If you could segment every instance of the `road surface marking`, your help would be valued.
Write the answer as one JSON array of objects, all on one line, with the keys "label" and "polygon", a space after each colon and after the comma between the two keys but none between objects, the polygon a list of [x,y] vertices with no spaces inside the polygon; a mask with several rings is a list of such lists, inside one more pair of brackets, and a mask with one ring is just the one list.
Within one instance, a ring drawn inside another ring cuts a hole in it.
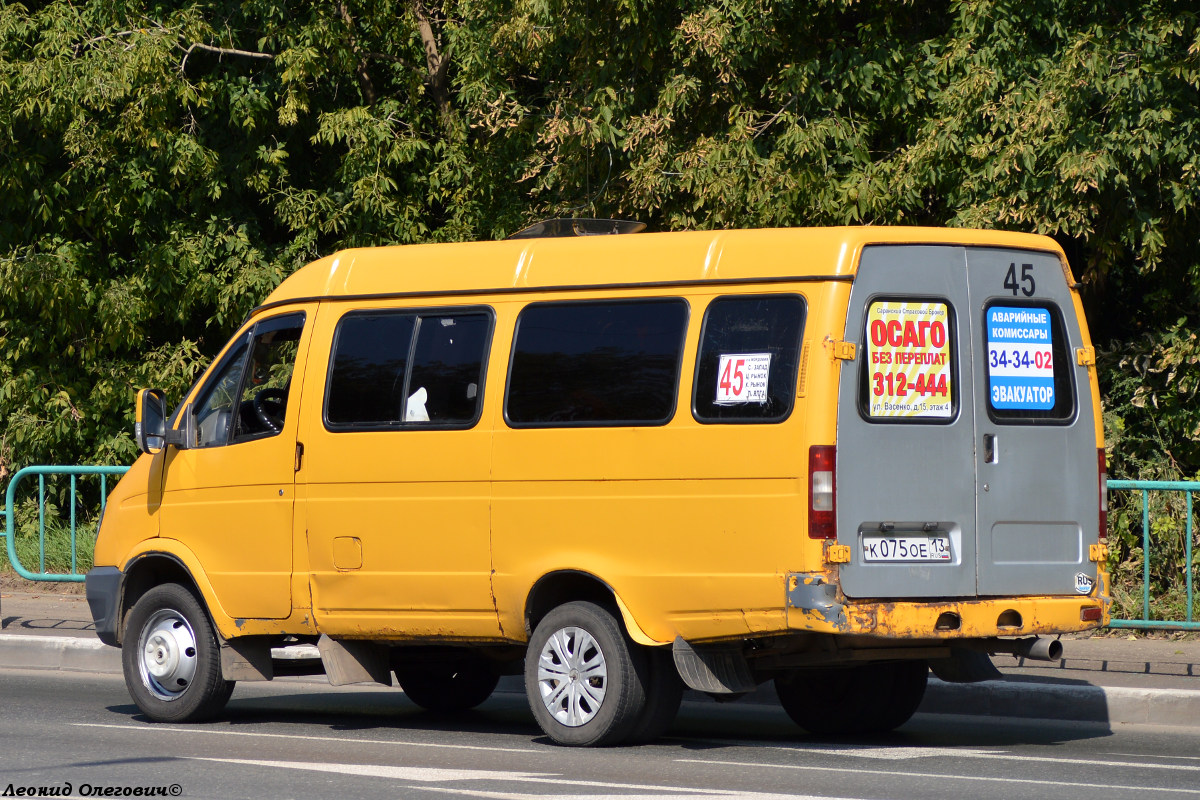
[{"label": "road surface marking", "polygon": [[[573,780],[554,773],[530,773],[486,770],[406,767],[383,765],[302,762],[201,757],[188,757],[188,759],[235,765],[270,767],[433,783],[472,780],[491,780],[554,785],[559,791],[553,797],[566,797],[572,800],[606,800],[611,797],[629,800],[630,794],[566,794],[567,790],[574,788],[604,788],[631,791],[654,791],[653,800],[683,800],[688,797],[709,800],[733,800],[740,797],[749,800],[848,800],[806,795],[747,792],[729,790],[614,782]],[[474,790],[457,787],[451,788],[421,787],[429,790],[513,800],[537,799],[546,800],[547,794]]]},{"label": "road surface marking", "polygon": [[397,740],[358,739],[343,737],[269,733],[225,730],[204,729],[193,727],[175,727],[158,724],[143,725],[90,723],[68,723],[74,726],[158,733],[162,732],[251,737],[271,738],[291,740],[322,741],[355,744],[375,744],[391,746],[423,747],[509,753],[536,754],[545,754],[554,752],[547,748],[543,749],[491,746],[482,746]]},{"label": "road surface marking", "polygon": [[[958,775],[947,773],[925,773],[871,769],[870,774],[874,776],[886,775],[900,777],[1027,784],[1058,787],[1116,790],[1127,790],[1149,792],[1153,791],[1200,795],[1200,790],[1174,788],[1071,782],[1060,780],[1045,780],[1014,778]],[[861,775],[865,771],[861,768],[843,768],[806,765],[773,764],[758,762],[740,762],[694,759],[676,759],[676,762],[720,766],[732,766],[754,768],[769,768],[856,774]],[[1122,766],[1132,766],[1125,762]]]}]

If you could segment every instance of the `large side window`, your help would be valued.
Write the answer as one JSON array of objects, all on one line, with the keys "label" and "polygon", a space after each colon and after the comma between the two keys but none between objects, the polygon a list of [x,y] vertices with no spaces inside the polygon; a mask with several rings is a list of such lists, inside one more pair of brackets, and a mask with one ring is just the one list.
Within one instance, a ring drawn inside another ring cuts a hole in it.
[{"label": "large side window", "polygon": [[1061,314],[1054,305],[1003,300],[987,304],[984,310],[988,411],[991,418],[998,423],[1028,424],[1066,422],[1074,417],[1075,407],[1072,371]]},{"label": "large side window", "polygon": [[285,422],[287,401],[305,317],[301,314],[289,314],[260,322],[229,350],[218,369],[198,397],[196,406],[194,447],[210,447],[273,436],[281,432]]},{"label": "large side window", "polygon": [[862,416],[872,422],[895,423],[947,423],[953,420],[957,409],[958,395],[957,347],[954,334],[954,310],[943,298],[874,298],[867,307],[860,372],[859,406]]},{"label": "large side window", "polygon": [[804,301],[797,295],[752,295],[718,298],[710,304],[706,313],[697,362],[693,399],[693,414],[699,422],[780,422],[789,415],[793,405],[805,315]]},{"label": "large side window", "polygon": [[376,430],[406,427],[465,427],[476,423],[480,409],[483,374],[492,322],[489,311],[403,311],[354,312],[341,319],[335,335],[325,402],[325,425],[331,430]]},{"label": "large side window", "polygon": [[664,425],[674,413],[688,311],[687,302],[677,299],[547,303],[533,304],[523,310],[518,320],[509,375],[505,412],[507,421],[515,427],[622,425]]}]

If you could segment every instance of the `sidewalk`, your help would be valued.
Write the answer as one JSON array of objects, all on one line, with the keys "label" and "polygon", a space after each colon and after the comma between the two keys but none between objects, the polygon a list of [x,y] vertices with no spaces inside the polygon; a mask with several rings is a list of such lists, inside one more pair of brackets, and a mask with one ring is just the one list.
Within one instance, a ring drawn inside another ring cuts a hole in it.
[{"label": "sidewalk", "polygon": [[[973,684],[946,684],[932,678],[920,712],[1096,722],[1156,724],[1200,728],[1200,637],[1179,641],[1138,638],[1110,633],[1099,637],[1064,637],[1064,658],[1057,662],[1023,661],[1010,656],[992,657],[1005,680]],[[120,650],[102,645],[95,637],[90,611],[79,587],[47,587],[47,591],[7,589],[0,594],[0,668],[24,668],[121,673]],[[769,683],[751,696],[751,701],[775,702]]]}]

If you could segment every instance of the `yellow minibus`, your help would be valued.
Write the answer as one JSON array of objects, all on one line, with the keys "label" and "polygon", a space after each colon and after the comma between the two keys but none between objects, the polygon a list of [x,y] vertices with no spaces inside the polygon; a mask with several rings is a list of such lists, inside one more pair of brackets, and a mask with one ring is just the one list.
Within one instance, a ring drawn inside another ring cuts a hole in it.
[{"label": "yellow minibus", "polygon": [[465,710],[486,701],[503,675],[522,675],[533,716],[552,741],[571,746],[652,740],[671,725],[685,687],[729,699],[772,680],[784,710],[809,732],[836,734],[879,732],[904,724],[920,704],[930,671],[947,681],[974,681],[996,676],[987,653],[1058,658],[1058,635],[1107,623],[1105,463],[1094,357],[1076,284],[1061,248],[1043,236],[980,230],[848,227],[529,237],[493,242],[364,248],[339,252],[296,271],[255,309],[170,416],[158,390],[139,392],[137,438],[144,453],[111,493],[86,589],[101,641],[122,648],[126,683],[137,706],[154,721],[198,720],[220,712],[237,682],[324,673],[332,684],[396,681],[411,701],[431,711]]}]

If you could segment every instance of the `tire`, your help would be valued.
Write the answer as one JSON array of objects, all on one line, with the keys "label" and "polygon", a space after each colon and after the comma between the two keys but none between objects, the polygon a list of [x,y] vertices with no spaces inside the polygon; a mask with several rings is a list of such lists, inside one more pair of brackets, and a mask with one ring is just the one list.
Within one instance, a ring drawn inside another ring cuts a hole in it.
[{"label": "tire", "polygon": [[483,658],[470,654],[464,654],[460,657],[397,664],[394,671],[398,682],[408,699],[420,707],[432,712],[447,713],[461,712],[477,707],[491,696],[499,681],[499,676]]},{"label": "tire", "polygon": [[670,647],[645,648],[649,672],[646,703],[634,726],[633,730],[626,741],[630,743],[644,743],[659,739],[670,727],[678,713],[685,687],[676,668]]},{"label": "tire", "polygon": [[122,650],[123,671],[128,691],[139,709],[152,720],[163,722],[190,722],[211,718],[222,710],[232,694],[235,682],[224,680],[221,673],[219,647],[212,624],[199,601],[191,591],[177,584],[164,584],[152,588],[137,601],[126,619]]},{"label": "tire", "polygon": [[586,602],[571,602],[554,609],[538,625],[529,642],[525,667],[525,682],[528,701],[539,726],[556,743],[569,746],[605,746],[618,744],[628,739],[637,725],[645,708],[649,669],[646,654],[630,640],[612,614],[597,605]]},{"label": "tire", "polygon": [[927,683],[928,667],[925,661],[868,664],[863,666],[798,670],[787,676],[776,678],[775,685],[783,708],[796,724],[812,733],[826,735],[851,735],[874,734],[891,731],[908,721],[915,712],[923,697]]}]

